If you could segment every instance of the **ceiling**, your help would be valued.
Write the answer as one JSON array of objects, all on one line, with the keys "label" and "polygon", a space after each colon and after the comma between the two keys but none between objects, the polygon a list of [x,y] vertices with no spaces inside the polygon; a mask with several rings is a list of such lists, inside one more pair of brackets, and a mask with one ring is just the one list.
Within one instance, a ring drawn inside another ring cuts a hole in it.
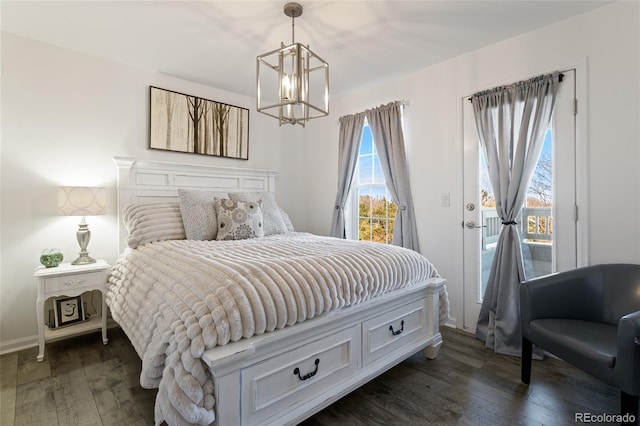
[{"label": "ceiling", "polygon": [[[0,8],[2,31],[111,60],[158,71],[188,80],[250,96],[255,96],[256,56],[280,47],[280,42],[291,43],[291,19],[283,14],[284,1],[179,1],[86,1],[1,1]],[[593,9],[610,2],[587,0],[551,1],[504,0],[500,1],[417,0],[409,1],[390,0],[348,1],[301,0],[305,12],[295,22],[296,41],[306,44],[330,65],[331,96],[338,96],[370,82],[408,73]]]}]

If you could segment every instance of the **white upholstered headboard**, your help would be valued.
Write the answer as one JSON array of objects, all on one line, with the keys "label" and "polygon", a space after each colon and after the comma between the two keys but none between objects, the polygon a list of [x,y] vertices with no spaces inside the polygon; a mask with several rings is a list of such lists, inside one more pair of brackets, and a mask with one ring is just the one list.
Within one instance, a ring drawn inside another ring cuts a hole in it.
[{"label": "white upholstered headboard", "polygon": [[127,231],[120,216],[123,208],[130,203],[178,200],[177,189],[182,188],[226,192],[253,191],[262,191],[275,192],[275,182],[279,172],[271,170],[226,167],[209,165],[200,165],[159,161],[152,161],[116,156],[113,160],[117,170],[117,197],[119,248],[120,253],[124,250]]}]

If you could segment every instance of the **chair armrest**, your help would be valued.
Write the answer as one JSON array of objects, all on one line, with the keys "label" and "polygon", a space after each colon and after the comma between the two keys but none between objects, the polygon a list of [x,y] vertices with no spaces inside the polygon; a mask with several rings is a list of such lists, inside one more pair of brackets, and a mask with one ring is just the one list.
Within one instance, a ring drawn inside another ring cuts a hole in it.
[{"label": "chair armrest", "polygon": [[602,319],[603,305],[603,272],[600,266],[596,265],[548,275],[523,282],[520,287],[520,301],[521,317],[524,336],[528,337],[528,322],[539,318],[557,318],[574,319],[598,322]]},{"label": "chair armrest", "polygon": [[640,395],[640,311],[623,316],[620,320],[618,325],[617,344],[617,353],[616,362],[614,368],[614,383],[623,391],[631,395]]}]

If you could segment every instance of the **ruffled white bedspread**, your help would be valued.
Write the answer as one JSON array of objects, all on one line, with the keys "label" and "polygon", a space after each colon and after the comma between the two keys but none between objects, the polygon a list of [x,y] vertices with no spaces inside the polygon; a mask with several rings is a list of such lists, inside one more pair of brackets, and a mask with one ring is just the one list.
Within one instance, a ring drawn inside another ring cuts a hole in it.
[{"label": "ruffled white bedspread", "polygon": [[[156,424],[166,420],[170,425],[211,423],[215,418],[212,380],[200,358],[206,349],[295,324],[323,313],[359,303],[389,291],[408,286],[439,275],[429,261],[416,252],[398,247],[321,237],[305,233],[290,233],[240,241],[199,241],[177,240],[145,244],[135,249],[127,249],[118,260],[110,276],[106,300],[113,317],[125,331],[142,360],[141,385],[146,388],[159,388],[155,411]],[[440,312],[441,322],[447,319],[449,306],[445,289],[440,296]]]}]

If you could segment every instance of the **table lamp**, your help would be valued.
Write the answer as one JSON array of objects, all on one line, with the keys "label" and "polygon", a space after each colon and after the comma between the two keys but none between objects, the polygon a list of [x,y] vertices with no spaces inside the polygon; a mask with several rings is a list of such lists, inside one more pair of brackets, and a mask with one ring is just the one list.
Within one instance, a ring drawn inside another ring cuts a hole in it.
[{"label": "table lamp", "polygon": [[104,215],[106,212],[106,193],[105,188],[99,187],[80,187],[64,186],[58,188],[58,200],[59,214],[69,216],[82,216],[77,233],[77,239],[81,249],[78,258],[71,262],[72,265],[80,265],[93,263],[97,261],[88,255],[87,247],[90,240],[90,233],[87,222],[85,220],[85,216],[98,215]]}]

